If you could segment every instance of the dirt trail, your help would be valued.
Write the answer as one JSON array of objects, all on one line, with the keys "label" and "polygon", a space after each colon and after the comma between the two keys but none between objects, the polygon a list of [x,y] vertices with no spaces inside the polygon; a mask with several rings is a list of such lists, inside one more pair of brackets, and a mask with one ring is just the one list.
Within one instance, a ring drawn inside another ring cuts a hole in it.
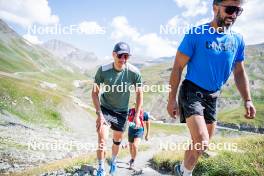
[{"label": "dirt trail", "polygon": [[[96,146],[95,119],[81,106],[72,100],[74,96],[70,94],[63,97],[66,99],[57,108],[63,118],[65,125],[70,130],[54,129],[46,128],[37,124],[33,124],[22,121],[20,118],[4,110],[0,109],[0,175],[6,173],[20,171],[30,167],[41,165],[41,164],[70,157],[75,157],[91,152],[84,147]],[[0,77],[9,77],[23,80],[16,75],[10,74],[11,73],[0,72]]]},{"label": "dirt trail", "polygon": [[59,111],[63,118],[65,122],[65,123],[70,129],[73,133],[76,133],[81,139],[81,137],[88,141],[94,141],[96,136],[95,122],[95,118],[91,117],[89,113],[81,107],[80,107],[72,102],[65,102],[59,106]]},{"label": "dirt trail", "polygon": [[142,144],[147,144],[150,148],[146,151],[139,152],[138,156],[135,162],[135,166],[136,170],[129,170],[129,165],[127,164],[130,159],[130,156],[127,157],[123,159],[118,159],[117,164],[118,168],[116,176],[122,176],[126,175],[127,176],[132,175],[153,176],[168,175],[166,174],[160,173],[153,169],[151,166],[150,160],[153,156],[154,155],[160,151],[161,151],[162,145],[165,146],[164,144],[170,143],[177,144],[182,143],[188,139],[188,136],[184,135],[170,135],[160,134],[157,136],[155,136],[148,141],[142,141]]}]

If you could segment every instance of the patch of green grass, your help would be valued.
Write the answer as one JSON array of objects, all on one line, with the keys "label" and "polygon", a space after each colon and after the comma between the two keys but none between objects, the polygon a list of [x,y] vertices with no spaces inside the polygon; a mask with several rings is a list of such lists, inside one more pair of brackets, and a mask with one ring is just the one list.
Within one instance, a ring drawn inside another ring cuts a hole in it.
[{"label": "patch of green grass", "polygon": [[34,64],[29,62],[24,59],[24,57],[21,57],[21,59],[18,59],[16,54],[12,49],[7,46],[5,46],[1,41],[0,43],[0,70],[3,71],[7,72],[24,71],[32,71],[37,70],[34,65]]},{"label": "patch of green grass", "polygon": [[[198,162],[196,167],[193,172],[193,176],[228,176],[232,175],[237,176],[243,175],[244,176],[260,176],[264,174],[264,139],[263,135],[254,135],[234,138],[219,138],[214,140],[214,142],[221,143],[227,142],[230,143],[237,144],[238,149],[242,152],[238,152],[223,150],[217,151],[217,155],[209,158],[201,157]],[[154,168],[161,169],[168,171],[172,171],[174,166],[182,161],[184,153],[183,151],[162,151],[154,156],[152,160]]]},{"label": "patch of green grass", "polygon": [[203,158],[198,164],[194,172],[201,175],[240,175],[247,176],[258,175],[260,176],[264,174],[264,139],[263,135],[250,136],[241,137],[233,138],[225,138],[215,139],[219,142],[227,142],[237,144],[238,148],[243,153],[237,153],[230,151],[220,151],[216,157],[212,157],[207,159]]},{"label": "patch of green grass", "polygon": [[38,175],[49,172],[55,171],[61,169],[71,170],[73,166],[79,166],[83,164],[91,164],[95,163],[96,159],[96,154],[94,153],[92,154],[87,154],[79,157],[73,158],[69,158],[58,161],[53,162],[48,164],[44,164],[39,166],[22,171],[21,172],[12,174],[14,176],[27,176]]},{"label": "patch of green grass", "polygon": [[46,91],[35,87],[31,84],[27,82],[8,78],[0,78],[0,108],[8,111],[16,115],[26,122],[33,123],[51,128],[58,127],[63,127],[63,123],[60,115],[56,108],[58,104],[62,101],[64,97],[62,97],[53,92]]},{"label": "patch of green grass", "polygon": [[245,111],[243,106],[241,106],[238,108],[231,108],[218,113],[218,120],[222,122],[228,123],[239,124],[247,124],[251,126],[258,127],[263,127],[264,125],[264,103],[258,102],[257,103],[256,101],[255,106],[257,110],[257,113],[255,118],[250,120],[246,119],[244,116]]},{"label": "patch of green grass", "polygon": [[68,93],[74,90],[73,81],[76,80],[86,80],[87,78],[83,75],[79,73],[72,73],[62,69],[57,69],[53,70],[48,70],[45,72],[26,73],[22,73],[19,75],[24,77],[22,78],[35,80],[35,84],[40,84],[41,81],[50,82],[48,83],[53,83],[57,84],[57,85],[62,92],[67,94]]},{"label": "patch of green grass", "polygon": [[184,126],[175,125],[165,124],[155,123],[151,123],[150,132],[150,134],[159,134],[161,133],[170,135],[171,134],[180,134],[186,132],[187,132],[187,128]]},{"label": "patch of green grass", "polygon": [[152,159],[151,160],[152,166],[157,170],[162,171],[160,170],[164,170],[168,172],[172,172],[175,165],[180,163],[183,159],[183,151],[179,152],[180,151],[163,151],[154,155]]}]

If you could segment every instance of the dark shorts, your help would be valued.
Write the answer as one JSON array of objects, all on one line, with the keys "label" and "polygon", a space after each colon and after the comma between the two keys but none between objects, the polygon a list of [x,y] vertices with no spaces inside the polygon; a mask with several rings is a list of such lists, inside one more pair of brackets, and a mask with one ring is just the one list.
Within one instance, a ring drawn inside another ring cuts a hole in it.
[{"label": "dark shorts", "polygon": [[204,116],[204,117],[206,124],[211,124],[215,122],[216,120],[216,113],[217,99],[220,93],[219,91],[214,92],[210,91],[208,91],[200,87],[188,80],[184,80],[180,88],[178,99],[179,108],[180,114],[180,122],[182,123],[186,123],[186,118],[187,118],[193,115],[197,115]]},{"label": "dark shorts", "polygon": [[133,143],[135,138],[143,138],[144,130],[144,128],[140,128],[136,129],[129,127],[128,130],[128,141],[131,143]]},{"label": "dark shorts", "polygon": [[128,112],[126,111],[118,112],[110,110],[102,106],[101,105],[101,109],[107,124],[111,127],[112,130],[124,132],[126,128]]}]

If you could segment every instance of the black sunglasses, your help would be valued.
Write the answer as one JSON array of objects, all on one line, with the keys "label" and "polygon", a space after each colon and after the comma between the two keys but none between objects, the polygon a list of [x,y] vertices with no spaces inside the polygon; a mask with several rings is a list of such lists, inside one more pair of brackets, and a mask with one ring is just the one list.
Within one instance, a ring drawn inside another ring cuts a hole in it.
[{"label": "black sunglasses", "polygon": [[240,16],[242,14],[243,10],[243,8],[235,6],[231,6],[219,5],[225,7],[225,13],[227,13],[229,15],[233,15],[235,12],[237,16]]},{"label": "black sunglasses", "polygon": [[125,53],[121,54],[117,54],[117,56],[120,60],[123,56],[125,59],[128,59],[129,55]]}]

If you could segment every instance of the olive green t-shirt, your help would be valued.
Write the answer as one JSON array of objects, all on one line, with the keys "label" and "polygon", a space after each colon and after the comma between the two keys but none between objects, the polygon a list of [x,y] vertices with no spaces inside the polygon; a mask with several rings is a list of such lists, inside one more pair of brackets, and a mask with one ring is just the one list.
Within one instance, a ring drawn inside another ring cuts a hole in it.
[{"label": "olive green t-shirt", "polygon": [[127,63],[126,64],[125,68],[121,71],[117,71],[114,67],[112,61],[112,63],[100,66],[96,73],[94,82],[98,85],[100,85],[102,92],[100,99],[100,102],[102,106],[113,111],[128,111],[128,107],[130,95],[130,91],[134,91],[136,86],[138,87],[142,86],[142,78],[140,72],[136,67],[131,64]]}]

